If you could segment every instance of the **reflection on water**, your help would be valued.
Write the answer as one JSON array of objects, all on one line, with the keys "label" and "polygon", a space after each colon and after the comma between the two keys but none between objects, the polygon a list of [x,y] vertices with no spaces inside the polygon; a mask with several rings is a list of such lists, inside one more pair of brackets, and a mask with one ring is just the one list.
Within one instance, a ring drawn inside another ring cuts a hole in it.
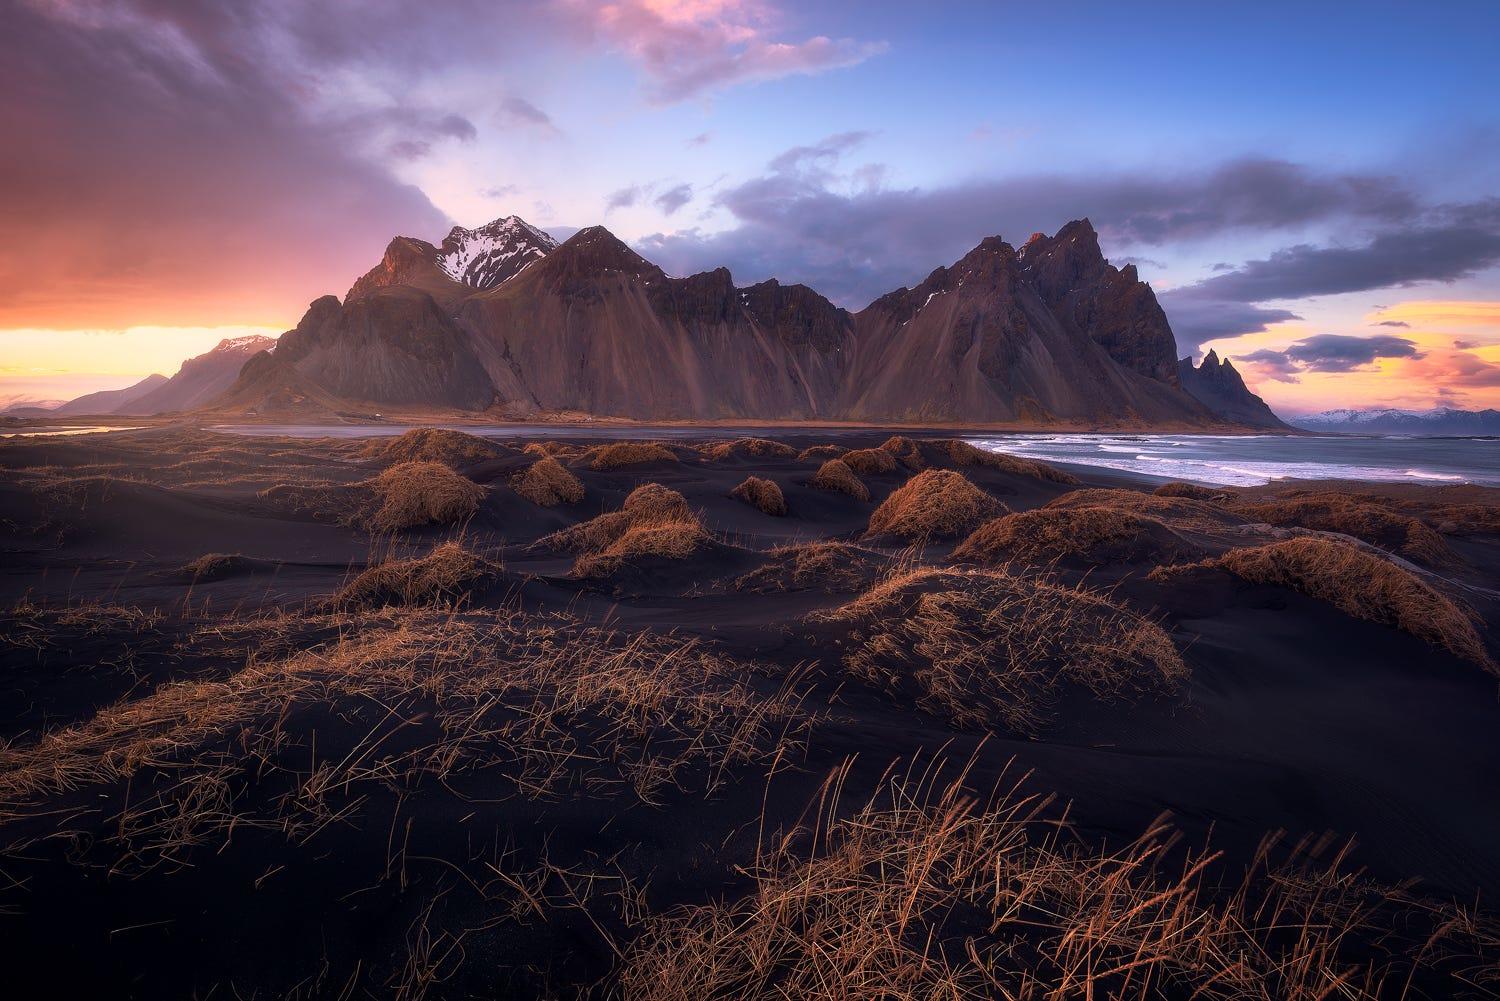
[{"label": "reflection on water", "polygon": [[0,432],[0,438],[44,436],[68,436],[94,434],[116,431],[138,430],[138,427],[102,426],[71,426],[69,427],[43,427],[31,428],[21,427]]}]

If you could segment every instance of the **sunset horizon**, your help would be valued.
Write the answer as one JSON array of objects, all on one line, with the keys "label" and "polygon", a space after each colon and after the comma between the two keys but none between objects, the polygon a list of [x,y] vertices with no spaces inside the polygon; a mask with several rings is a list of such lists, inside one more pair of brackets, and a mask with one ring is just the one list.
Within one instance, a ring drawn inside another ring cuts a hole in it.
[{"label": "sunset horizon", "polygon": [[[1287,416],[1340,407],[1500,406],[1500,202],[1492,171],[1500,131],[1485,96],[1500,88],[1495,62],[1477,57],[1494,19],[1481,3],[1422,13],[1395,4],[1352,18],[1303,10],[1305,34],[1286,33],[1278,6],[1210,13],[1169,3],[1138,19],[1107,6],[1034,11],[991,32],[987,5],[951,4],[937,20],[903,9],[827,3],[803,9],[739,0],[581,0],[461,9],[411,22],[380,3],[365,10],[355,37],[329,12],[278,3],[231,10],[23,0],[2,45],[13,85],[0,101],[11,212],[0,223],[0,402],[61,400],[163,374],[227,336],[281,334],[322,294],[342,295],[398,235],[439,243],[453,224],[473,228],[513,213],[557,237],[601,224],[674,276],[727,267],[741,286],[771,278],[808,285],[850,311],[954,261],[988,235],[1014,244],[1087,216],[1113,264],[1133,263],[1161,300],[1182,356],[1231,358],[1255,392]],[[1265,72],[1266,50],[1295,72]]]}]

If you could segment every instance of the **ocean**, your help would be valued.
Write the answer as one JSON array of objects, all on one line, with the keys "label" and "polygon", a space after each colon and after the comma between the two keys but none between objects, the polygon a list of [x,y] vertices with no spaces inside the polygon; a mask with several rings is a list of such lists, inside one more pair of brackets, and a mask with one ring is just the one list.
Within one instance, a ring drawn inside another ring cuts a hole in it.
[{"label": "ocean", "polygon": [[1154,477],[1213,485],[1255,485],[1282,479],[1347,479],[1435,484],[1463,482],[1500,487],[1500,438],[1380,436],[1234,436],[1115,434],[1019,434],[969,438],[978,446],[1065,465],[1100,467]]}]

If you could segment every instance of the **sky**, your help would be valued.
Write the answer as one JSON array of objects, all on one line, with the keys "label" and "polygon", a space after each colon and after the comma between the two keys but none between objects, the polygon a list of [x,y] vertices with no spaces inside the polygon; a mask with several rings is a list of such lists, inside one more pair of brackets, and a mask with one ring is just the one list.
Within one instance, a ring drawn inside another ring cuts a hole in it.
[{"label": "sky", "polygon": [[779,2],[775,0],[456,0],[419,6],[400,0],[9,0],[0,56],[0,404],[118,388],[233,336],[288,330],[316,296],[343,293],[398,233],[438,242],[449,228],[516,214],[558,236],[601,223],[675,275],[727,265],[741,285],[771,277],[810,285],[852,310],[953,260],[989,234],[1014,242],[1088,216],[1115,264],[1133,263],[1159,294],[1184,355],[1216,350],[1283,415],[1349,406],[1500,407],[1500,3],[1254,3]]}]

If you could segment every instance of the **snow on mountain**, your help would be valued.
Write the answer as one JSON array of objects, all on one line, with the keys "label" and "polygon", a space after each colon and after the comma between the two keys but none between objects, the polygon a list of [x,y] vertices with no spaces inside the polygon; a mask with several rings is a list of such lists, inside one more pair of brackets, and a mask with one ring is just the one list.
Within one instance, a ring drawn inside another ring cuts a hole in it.
[{"label": "snow on mountain", "polygon": [[1444,407],[1440,407],[1422,411],[1387,408],[1360,409],[1344,408],[1292,418],[1288,422],[1294,426],[1305,430],[1346,433],[1437,435],[1500,434],[1500,411],[1489,409],[1481,411],[1468,411]]},{"label": "snow on mountain", "polygon": [[453,279],[471,287],[483,289],[493,288],[514,276],[555,248],[558,244],[550,235],[515,216],[509,216],[472,230],[456,225],[441,244],[436,262],[443,272]]}]

